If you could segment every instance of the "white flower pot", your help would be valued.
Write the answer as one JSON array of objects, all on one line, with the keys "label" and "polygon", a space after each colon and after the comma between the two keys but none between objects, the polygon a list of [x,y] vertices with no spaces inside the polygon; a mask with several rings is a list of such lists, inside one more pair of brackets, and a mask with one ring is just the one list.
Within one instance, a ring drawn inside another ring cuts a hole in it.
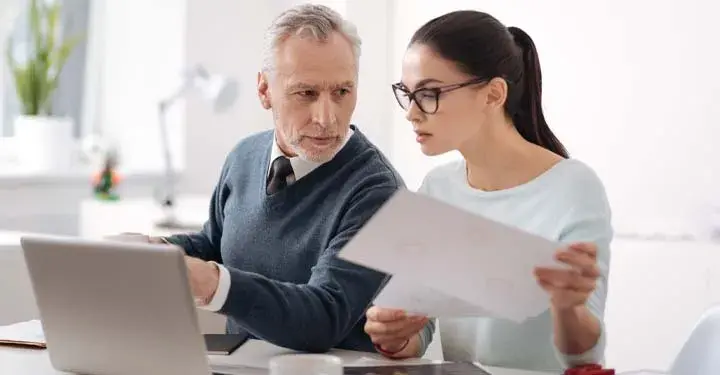
[{"label": "white flower pot", "polygon": [[20,166],[30,171],[55,172],[69,169],[73,165],[75,143],[73,135],[73,121],[69,118],[33,116],[18,116],[15,120],[14,127],[16,144]]}]

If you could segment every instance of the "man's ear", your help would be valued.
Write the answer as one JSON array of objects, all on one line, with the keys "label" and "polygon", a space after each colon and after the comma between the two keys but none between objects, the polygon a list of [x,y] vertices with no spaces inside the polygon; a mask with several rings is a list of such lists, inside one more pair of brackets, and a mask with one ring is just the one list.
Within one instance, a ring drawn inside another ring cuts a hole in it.
[{"label": "man's ear", "polygon": [[487,91],[486,101],[486,105],[492,107],[499,108],[503,108],[507,99],[508,89],[507,82],[503,79],[497,77],[490,80],[487,85],[485,90],[480,91]]},{"label": "man's ear", "polygon": [[271,104],[269,88],[269,82],[267,76],[264,72],[259,72],[257,76],[257,86],[258,96],[261,104],[264,109],[271,109]]}]

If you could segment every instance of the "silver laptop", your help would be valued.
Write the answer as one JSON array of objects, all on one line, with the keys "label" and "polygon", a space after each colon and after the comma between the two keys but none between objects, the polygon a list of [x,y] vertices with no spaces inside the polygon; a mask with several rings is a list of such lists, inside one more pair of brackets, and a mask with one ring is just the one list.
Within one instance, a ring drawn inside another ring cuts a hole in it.
[{"label": "silver laptop", "polygon": [[211,374],[204,340],[199,328],[196,310],[189,288],[183,251],[173,246],[94,240],[65,237],[23,237],[21,242],[39,310],[52,366],[58,370],[78,373],[111,375],[115,374],[202,375]]}]

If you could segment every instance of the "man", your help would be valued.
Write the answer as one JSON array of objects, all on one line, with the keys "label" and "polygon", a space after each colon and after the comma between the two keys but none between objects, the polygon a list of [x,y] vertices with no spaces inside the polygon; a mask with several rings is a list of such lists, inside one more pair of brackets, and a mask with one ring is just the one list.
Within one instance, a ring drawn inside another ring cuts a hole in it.
[{"label": "man", "polygon": [[234,333],[246,330],[253,336],[290,349],[319,352],[335,347],[373,352],[373,344],[363,331],[364,313],[386,278],[384,274],[339,260],[336,254],[403,183],[388,161],[358,128],[349,124],[356,103],[360,41],[354,27],[329,8],[315,5],[302,5],[286,11],[269,27],[267,52],[263,68],[257,78],[257,90],[261,105],[272,112],[276,128],[242,140],[228,155],[210,203],[209,219],[200,233],[168,237],[164,240],[184,248],[193,293],[199,305],[228,316],[227,332]]}]

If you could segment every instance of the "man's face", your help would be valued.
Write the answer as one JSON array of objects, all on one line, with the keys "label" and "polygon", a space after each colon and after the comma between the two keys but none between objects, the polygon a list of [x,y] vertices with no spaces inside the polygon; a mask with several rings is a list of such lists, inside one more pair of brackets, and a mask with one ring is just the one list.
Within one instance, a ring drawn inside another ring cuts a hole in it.
[{"label": "man's face", "polygon": [[292,157],[296,155],[306,160],[322,163],[330,160],[341,147],[348,132],[351,117],[356,105],[357,67],[351,43],[339,33],[333,33],[327,41],[321,42],[309,37],[292,36],[284,41],[277,49],[274,71],[258,74],[258,92],[262,105],[273,112],[278,144],[283,151]]}]

